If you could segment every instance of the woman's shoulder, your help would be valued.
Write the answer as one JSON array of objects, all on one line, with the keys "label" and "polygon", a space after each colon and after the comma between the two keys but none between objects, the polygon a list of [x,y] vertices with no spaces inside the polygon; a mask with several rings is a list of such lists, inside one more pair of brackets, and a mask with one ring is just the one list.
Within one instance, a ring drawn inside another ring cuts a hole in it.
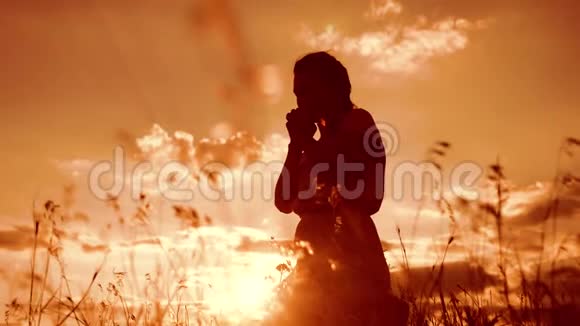
[{"label": "woman's shoulder", "polygon": [[362,108],[354,108],[348,112],[344,119],[343,128],[350,131],[359,131],[364,130],[375,125],[375,122],[370,112]]},{"label": "woman's shoulder", "polygon": [[349,113],[352,118],[360,119],[373,120],[372,114],[370,112],[363,108],[355,107],[357,108],[353,108]]}]

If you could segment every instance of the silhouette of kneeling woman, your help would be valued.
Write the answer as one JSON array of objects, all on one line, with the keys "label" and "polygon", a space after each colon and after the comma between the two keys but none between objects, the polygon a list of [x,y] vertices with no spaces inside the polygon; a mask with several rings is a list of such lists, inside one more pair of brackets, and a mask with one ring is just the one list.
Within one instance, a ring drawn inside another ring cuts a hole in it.
[{"label": "silhouette of kneeling woman", "polygon": [[[287,155],[282,172],[276,184],[275,205],[283,213],[296,213],[300,218],[295,234],[295,240],[307,246],[288,282],[285,300],[287,324],[304,325],[391,325],[388,300],[391,295],[390,275],[376,228],[371,218],[380,208],[383,197],[385,162],[385,152],[375,123],[370,113],[363,109],[355,107],[350,98],[351,86],[347,70],[336,58],[325,52],[314,52],[306,55],[296,62],[294,68],[294,90],[298,107],[286,115],[286,125],[290,138]],[[320,135],[318,141],[314,138],[317,128]]]}]

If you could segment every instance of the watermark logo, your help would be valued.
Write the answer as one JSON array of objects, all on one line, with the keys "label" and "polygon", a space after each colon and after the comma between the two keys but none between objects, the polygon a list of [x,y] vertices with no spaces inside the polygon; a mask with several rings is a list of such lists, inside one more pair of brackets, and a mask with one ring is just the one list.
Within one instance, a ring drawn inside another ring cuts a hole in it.
[{"label": "watermark logo", "polygon": [[367,129],[363,136],[363,145],[367,154],[374,158],[384,157],[386,155],[395,155],[399,148],[399,135],[397,130],[390,124],[386,122],[379,122],[374,126]]}]

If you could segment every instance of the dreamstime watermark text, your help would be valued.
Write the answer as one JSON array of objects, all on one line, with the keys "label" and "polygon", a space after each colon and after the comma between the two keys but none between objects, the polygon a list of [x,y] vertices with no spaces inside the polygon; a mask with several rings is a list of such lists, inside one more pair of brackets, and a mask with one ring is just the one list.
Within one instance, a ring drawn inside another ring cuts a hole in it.
[{"label": "dreamstime watermark text", "polygon": [[[156,193],[171,201],[191,201],[199,197],[211,201],[251,200],[257,197],[270,202],[276,195],[275,190],[277,181],[281,186],[277,195],[288,201],[295,195],[299,199],[310,199],[320,196],[320,191],[327,191],[329,184],[333,185],[342,198],[349,200],[361,197],[373,196],[377,199],[390,199],[398,202],[410,195],[412,199],[417,200],[428,198],[439,201],[445,191],[472,200],[478,198],[477,182],[483,173],[483,169],[473,162],[465,161],[446,169],[445,174],[438,164],[428,160],[416,162],[410,161],[399,162],[395,165],[386,165],[385,158],[396,153],[399,147],[399,135],[394,127],[386,123],[378,123],[376,127],[370,128],[364,133],[361,146],[368,158],[361,161],[348,161],[344,154],[337,154],[336,159],[331,162],[318,162],[308,166],[307,171],[302,167],[289,170],[281,160],[257,161],[238,167],[232,167],[218,161],[211,161],[199,166],[172,160],[156,166],[150,161],[129,162],[123,147],[117,147],[113,150],[112,159],[98,162],[89,170],[88,179],[89,191],[98,198],[104,200],[128,191],[132,199],[138,200],[142,193]],[[298,192],[293,191],[292,184],[302,184]]]}]

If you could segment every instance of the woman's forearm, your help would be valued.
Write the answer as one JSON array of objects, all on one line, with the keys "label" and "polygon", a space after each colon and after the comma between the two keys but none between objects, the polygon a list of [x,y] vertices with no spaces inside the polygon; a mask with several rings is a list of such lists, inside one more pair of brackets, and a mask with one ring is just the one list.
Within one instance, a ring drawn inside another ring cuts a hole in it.
[{"label": "woman's forearm", "polygon": [[275,189],[275,204],[278,209],[279,210],[284,213],[290,213],[292,210],[291,206],[292,202],[296,196],[297,191],[295,182],[297,169],[302,150],[291,143],[288,147],[288,152],[280,175],[278,178]]}]

